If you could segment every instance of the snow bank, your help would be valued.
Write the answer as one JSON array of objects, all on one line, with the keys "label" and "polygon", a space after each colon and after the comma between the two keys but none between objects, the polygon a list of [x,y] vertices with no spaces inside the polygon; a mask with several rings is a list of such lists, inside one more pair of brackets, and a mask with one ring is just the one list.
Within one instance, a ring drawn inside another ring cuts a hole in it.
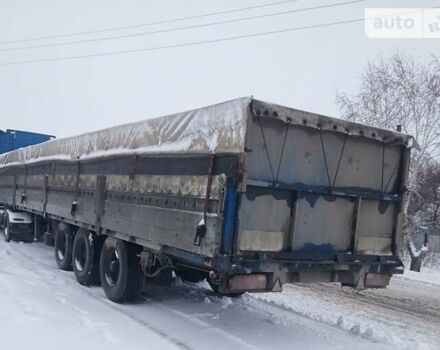
[{"label": "snow bank", "polygon": [[422,270],[425,270],[440,273],[440,252],[430,252],[423,262],[422,266]]},{"label": "snow bank", "polygon": [[402,278],[393,279],[390,287],[386,289],[359,292],[333,284],[287,285],[282,293],[274,293],[250,295],[248,297],[278,307],[282,310],[287,310],[344,330],[379,344],[387,344],[397,349],[416,349],[423,350],[440,348],[440,332],[438,325],[440,314],[440,303],[438,297],[440,290],[440,285],[430,284],[406,278],[415,276],[410,273]]},{"label": "snow bank", "polygon": [[[422,272],[416,272],[408,270],[405,270],[403,275],[402,276],[398,275],[393,278],[398,278],[415,281],[422,282],[429,284],[439,285],[440,287],[440,271],[438,270],[434,270],[426,268],[422,268]],[[439,304],[440,302],[440,295],[439,297]]]},{"label": "snow bank", "polygon": [[307,317],[345,330],[374,342],[387,343],[393,343],[396,345],[405,345],[395,339],[390,340],[386,330],[376,324],[365,322],[356,310],[349,310],[345,305],[341,304],[336,300],[333,300],[324,294],[318,293],[304,293],[309,290],[298,287],[292,287],[289,286],[285,289],[289,292],[280,294],[271,294],[251,295],[256,299],[284,309],[298,313]]}]

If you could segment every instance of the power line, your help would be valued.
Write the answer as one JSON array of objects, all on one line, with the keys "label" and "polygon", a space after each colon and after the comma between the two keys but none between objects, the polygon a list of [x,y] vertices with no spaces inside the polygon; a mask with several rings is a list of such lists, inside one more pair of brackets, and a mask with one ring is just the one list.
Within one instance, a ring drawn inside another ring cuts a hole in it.
[{"label": "power line", "polygon": [[0,49],[0,52],[6,52],[24,50],[39,48],[44,48],[64,46],[71,45],[94,42],[112,40],[135,37],[144,36],[155,34],[172,32],[184,30],[193,29],[212,26],[233,23],[245,21],[282,15],[303,12],[315,10],[335,7],[358,3],[364,2],[366,0],[353,0],[344,2],[334,3],[305,8],[282,11],[265,14],[220,21],[202,24],[179,27],[145,32],[128,34],[108,37],[89,39],[80,40],[65,42],[48,44],[36,45],[4,49]]},{"label": "power line", "polygon": [[350,23],[363,22],[365,18],[356,18],[358,19],[353,19],[327,23],[297,27],[283,29],[249,34],[234,36],[208,40],[187,42],[185,43],[151,47],[126,50],[83,55],[72,56],[54,57],[42,59],[15,61],[0,63],[0,66],[20,65],[25,64],[48,62],[62,61],[96,57],[111,56],[134,53],[141,52],[154,51],[177,48],[193,46],[197,46],[214,43],[231,41],[240,39],[260,37],[265,36],[289,32],[305,30],[315,28],[320,28]]},{"label": "power line", "polygon": [[35,37],[33,38],[19,39],[15,40],[1,41],[0,45],[41,40],[76,36],[92,34],[113,31],[137,28],[147,26],[157,25],[202,18],[245,11],[250,10],[269,7],[300,1],[301,0],[285,0],[270,3],[227,10],[212,12],[204,14],[180,17],[159,21],[143,23],[131,25],[107,28],[95,30],[86,31],[55,35]]}]

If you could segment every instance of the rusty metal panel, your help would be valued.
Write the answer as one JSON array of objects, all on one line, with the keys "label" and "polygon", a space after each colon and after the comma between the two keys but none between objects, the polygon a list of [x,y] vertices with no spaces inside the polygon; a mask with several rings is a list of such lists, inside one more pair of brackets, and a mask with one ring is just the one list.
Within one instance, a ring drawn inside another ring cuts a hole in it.
[{"label": "rusty metal panel", "polygon": [[43,211],[43,215],[46,216],[46,211],[48,196],[48,175],[44,175],[42,191],[43,191],[42,196]]},{"label": "rusty metal panel", "polygon": [[14,193],[14,176],[2,175],[0,175],[0,203],[11,203],[12,205]]},{"label": "rusty metal panel", "polygon": [[105,206],[106,184],[106,176],[102,175],[98,175],[96,178],[96,188],[94,202],[94,209],[96,215],[96,219],[95,223],[96,229],[99,233],[100,227],[100,225],[102,217],[105,211]]},{"label": "rusty metal panel", "polygon": [[3,187],[7,187],[11,186],[12,187],[14,183],[14,177],[11,175],[4,175],[0,174],[0,186]]},{"label": "rusty metal panel", "polygon": [[[204,198],[207,188],[207,176],[172,175],[137,175],[132,179],[127,175],[107,175],[107,190],[112,191],[127,191],[143,193],[163,193],[167,194],[172,193],[184,196],[191,196]],[[222,186],[220,176],[213,176],[210,198],[213,199],[218,199],[220,190]]]},{"label": "rusty metal panel", "polygon": [[375,237],[388,238],[392,237],[393,231],[393,222],[394,218],[395,204],[391,202],[388,202],[364,199],[361,206],[358,223],[358,232],[360,237]]},{"label": "rusty metal panel", "polygon": [[10,204],[12,205],[13,203],[14,195],[14,191],[12,186],[7,188],[5,187],[0,188],[0,203]]},{"label": "rusty metal panel", "polygon": [[349,198],[345,198],[330,196],[322,196],[311,194],[302,194],[297,203],[297,210],[295,219],[294,236],[294,250],[301,250],[306,251],[313,250],[317,252],[347,251],[350,250],[352,239],[352,222],[354,215],[354,201]]},{"label": "rusty metal panel", "polygon": [[26,205],[29,209],[35,210],[41,212],[43,212],[44,208],[44,203],[42,200],[43,194],[43,190],[41,189],[28,189],[30,188],[26,189],[26,196],[25,200],[22,204],[22,205]]},{"label": "rusty metal panel", "polygon": [[392,240],[391,238],[371,237],[359,237],[357,247],[355,252],[359,254],[380,255],[391,255],[391,248]]},{"label": "rusty metal panel", "polygon": [[87,175],[81,174],[79,177],[79,187],[81,188],[85,188],[94,189],[96,184],[97,179],[97,175]]},{"label": "rusty metal panel", "polygon": [[357,228],[358,240],[355,249],[358,253],[369,254],[390,254],[391,252],[396,206],[393,202],[388,202],[364,199],[360,208]]},{"label": "rusty metal panel", "polygon": [[365,277],[365,287],[376,288],[384,288],[389,285],[390,279],[391,276],[386,274],[367,273]]},{"label": "rusty metal panel", "polygon": [[[358,253],[389,254],[393,241],[393,235],[396,230],[396,204],[390,201],[378,203],[369,199],[387,194],[394,195],[387,198],[398,198],[402,191],[401,184],[397,182],[402,178],[402,157],[405,150],[401,143],[388,142],[386,138],[360,137],[349,130],[341,130],[337,124],[335,130],[323,129],[318,125],[310,126],[307,119],[303,125],[280,122],[279,118],[255,117],[249,122],[247,142],[246,165],[246,180],[248,184],[264,186],[274,191],[276,187],[291,188],[293,193],[301,194],[294,205],[295,221],[293,233],[293,250],[307,250],[316,252],[333,251],[352,251],[353,242]],[[276,220],[284,221],[293,216],[280,211]],[[254,216],[264,215],[261,209]],[[358,209],[355,203],[362,203]],[[376,240],[370,238],[380,237]]]},{"label": "rusty metal panel", "polygon": [[[278,246],[286,247],[289,240],[291,225],[291,207],[294,199],[292,191],[271,190],[249,186],[246,194],[242,196],[239,217],[239,235],[238,239],[243,248],[248,248],[253,247],[253,250],[262,250],[267,247],[267,250],[281,250]],[[261,242],[248,243],[253,237]],[[267,241],[262,242],[264,236]]]},{"label": "rusty metal panel", "polygon": [[376,140],[357,138],[350,135],[339,133],[283,124],[276,120],[266,119],[260,120],[254,118],[250,124],[248,133],[247,146],[249,150],[247,157],[248,178],[253,180],[278,181],[282,183],[309,186],[347,187],[352,189],[356,188],[396,193],[396,182],[399,172],[400,158],[402,147],[385,144]]},{"label": "rusty metal panel", "polygon": [[272,231],[250,230],[244,230],[240,232],[238,247],[240,251],[259,251],[274,252],[281,251],[283,247],[285,233],[281,231]]},{"label": "rusty metal panel", "polygon": [[44,175],[27,175],[26,183],[27,187],[31,188],[32,187],[37,187],[41,188],[43,186],[44,182]]},{"label": "rusty metal panel", "polygon": [[101,221],[102,228],[117,232],[123,233],[129,236],[139,238],[155,246],[165,245],[209,256],[213,256],[218,246],[219,237],[216,233],[217,215],[210,214],[207,219],[207,229],[206,236],[202,239],[200,247],[193,244],[196,228],[203,217],[203,213],[197,212],[191,212],[131,204],[121,203],[106,201],[106,209]]}]

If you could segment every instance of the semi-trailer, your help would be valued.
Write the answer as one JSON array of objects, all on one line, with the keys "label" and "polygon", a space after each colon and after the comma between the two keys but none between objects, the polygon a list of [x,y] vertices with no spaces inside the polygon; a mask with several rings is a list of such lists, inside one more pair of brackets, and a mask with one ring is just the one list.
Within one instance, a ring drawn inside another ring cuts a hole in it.
[{"label": "semi-trailer", "polygon": [[138,297],[144,283],[173,272],[184,280],[195,282],[206,279],[217,294],[235,296],[245,292],[280,291],[284,283],[307,282],[336,282],[359,289],[385,287],[393,274],[403,273],[403,266],[398,255],[402,241],[402,225],[410,152],[415,143],[411,136],[281,106],[246,97],[198,109],[47,142],[0,155],[0,202],[4,207],[1,224],[8,234],[8,239],[14,239],[16,220],[21,215],[31,219],[35,230],[44,229],[55,234],[54,256],[60,270],[73,270],[78,282],[84,285],[100,283],[109,299],[115,302],[123,302]]}]

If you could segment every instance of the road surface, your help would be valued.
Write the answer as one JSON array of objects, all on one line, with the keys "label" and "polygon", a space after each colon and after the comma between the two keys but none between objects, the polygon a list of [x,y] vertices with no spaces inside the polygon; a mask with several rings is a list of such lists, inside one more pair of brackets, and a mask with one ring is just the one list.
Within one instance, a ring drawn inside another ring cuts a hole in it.
[{"label": "road surface", "polygon": [[108,301],[100,287],[83,287],[77,283],[72,272],[59,271],[56,267],[52,249],[40,243],[6,243],[0,239],[0,348],[9,350],[34,348],[47,350],[92,349],[209,349],[312,349],[377,349],[408,348],[433,349],[438,346],[440,317],[440,284],[433,284],[401,278],[395,280],[389,290],[357,293],[332,285],[288,286],[283,293],[254,295],[247,294],[237,299],[215,297],[206,283],[186,284],[177,279],[172,287],[148,285],[139,303],[119,305]]}]

